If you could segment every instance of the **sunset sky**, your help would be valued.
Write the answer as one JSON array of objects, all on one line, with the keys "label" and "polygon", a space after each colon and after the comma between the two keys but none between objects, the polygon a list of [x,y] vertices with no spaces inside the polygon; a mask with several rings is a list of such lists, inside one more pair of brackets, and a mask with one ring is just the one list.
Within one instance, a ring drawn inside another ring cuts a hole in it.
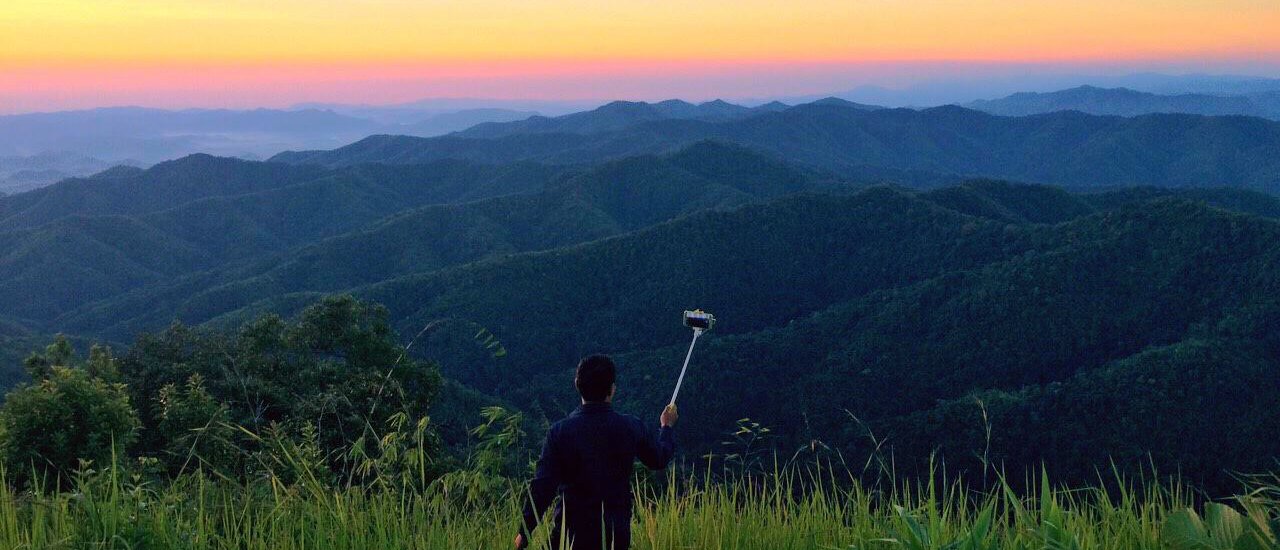
[{"label": "sunset sky", "polygon": [[760,97],[820,93],[865,84],[898,85],[941,76],[975,76],[1024,70],[1112,73],[1150,70],[1280,76],[1280,0],[842,0],[626,1],[506,0],[4,0],[0,5],[0,112],[128,104],[164,106],[279,106],[305,101],[388,103],[431,97],[480,97],[551,99]]}]

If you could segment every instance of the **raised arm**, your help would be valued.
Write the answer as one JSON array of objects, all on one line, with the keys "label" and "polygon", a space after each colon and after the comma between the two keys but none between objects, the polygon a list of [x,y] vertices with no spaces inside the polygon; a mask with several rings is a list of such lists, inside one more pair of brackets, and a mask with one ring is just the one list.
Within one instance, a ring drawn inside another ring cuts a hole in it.
[{"label": "raised arm", "polygon": [[674,456],[675,444],[673,427],[677,419],[676,407],[669,404],[660,417],[660,427],[656,435],[644,429],[642,423],[638,422],[640,443],[638,447],[637,458],[648,468],[655,470],[660,470],[665,468]]}]

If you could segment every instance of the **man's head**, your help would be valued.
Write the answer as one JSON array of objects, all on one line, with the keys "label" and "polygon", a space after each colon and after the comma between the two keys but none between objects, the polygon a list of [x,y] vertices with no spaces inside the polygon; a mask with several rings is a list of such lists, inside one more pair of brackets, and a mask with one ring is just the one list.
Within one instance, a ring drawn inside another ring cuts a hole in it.
[{"label": "man's head", "polygon": [[591,355],[581,360],[577,368],[575,379],[575,384],[584,402],[602,402],[611,401],[614,391],[616,376],[616,368],[611,358],[605,355]]}]

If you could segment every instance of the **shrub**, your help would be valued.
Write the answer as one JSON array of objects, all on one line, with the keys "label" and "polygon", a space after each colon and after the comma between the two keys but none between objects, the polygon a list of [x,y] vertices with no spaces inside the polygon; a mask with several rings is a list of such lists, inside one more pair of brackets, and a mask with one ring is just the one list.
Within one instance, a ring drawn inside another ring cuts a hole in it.
[{"label": "shrub", "polygon": [[41,354],[33,355],[27,362],[28,370],[39,377],[9,393],[0,409],[0,450],[9,480],[19,483],[30,482],[32,474],[40,479],[55,480],[61,485],[68,482],[70,474],[84,461],[103,463],[111,461],[114,455],[122,456],[135,437],[139,424],[124,386],[110,378],[115,374],[114,361],[107,349],[94,347],[87,363],[79,365],[69,343],[61,336]]},{"label": "shrub", "polygon": [[161,458],[170,473],[178,474],[199,466],[227,476],[238,471],[243,451],[235,444],[240,432],[230,423],[228,406],[214,399],[206,390],[203,378],[198,374],[193,374],[183,386],[168,384],[161,389],[157,398],[158,416],[156,428],[160,441],[167,441]]}]

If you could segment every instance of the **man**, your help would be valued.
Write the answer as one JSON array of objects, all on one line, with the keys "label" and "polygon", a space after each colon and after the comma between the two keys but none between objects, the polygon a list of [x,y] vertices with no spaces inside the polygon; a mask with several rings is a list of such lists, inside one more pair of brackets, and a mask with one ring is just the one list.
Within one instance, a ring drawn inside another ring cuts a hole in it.
[{"label": "man", "polygon": [[673,426],[678,418],[675,406],[669,404],[660,416],[660,427],[656,435],[648,432],[638,418],[613,412],[611,405],[616,389],[616,368],[609,356],[593,355],[582,359],[577,368],[574,382],[583,402],[572,414],[552,425],[546,437],[530,488],[530,499],[525,503],[523,531],[515,537],[516,548],[525,548],[539,519],[558,494],[561,498],[555,510],[551,536],[552,548],[559,548],[562,531],[568,542],[565,546],[576,550],[629,549],[632,501],[631,484],[634,460],[639,459],[648,469],[659,470],[665,468],[674,454]]}]

